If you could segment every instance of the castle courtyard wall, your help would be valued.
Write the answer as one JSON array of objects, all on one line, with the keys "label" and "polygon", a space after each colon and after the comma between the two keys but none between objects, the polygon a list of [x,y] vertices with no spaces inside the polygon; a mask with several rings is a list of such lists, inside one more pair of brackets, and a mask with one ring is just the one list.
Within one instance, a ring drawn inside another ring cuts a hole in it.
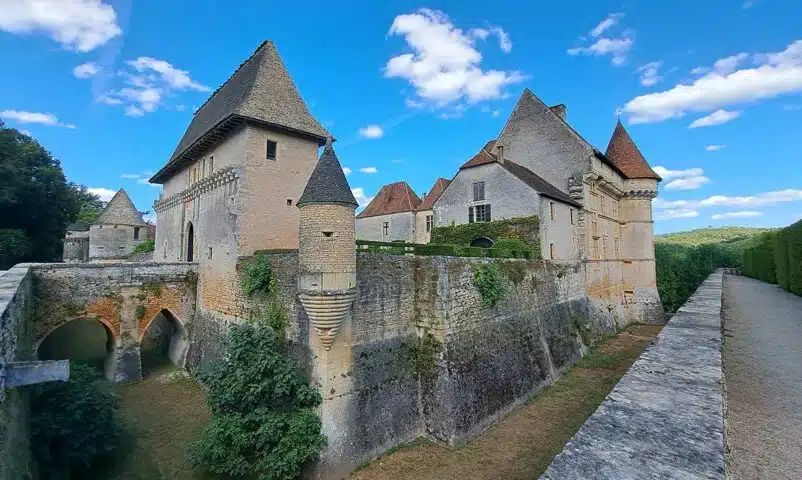
[{"label": "castle courtyard wall", "polygon": [[[418,224],[416,214],[417,213],[409,211],[390,214],[359,218],[355,219],[356,234],[356,238],[360,240],[381,241],[389,242],[401,240],[406,242],[415,243],[417,238],[417,228]],[[386,221],[388,224],[388,234],[384,236],[383,225]]]}]

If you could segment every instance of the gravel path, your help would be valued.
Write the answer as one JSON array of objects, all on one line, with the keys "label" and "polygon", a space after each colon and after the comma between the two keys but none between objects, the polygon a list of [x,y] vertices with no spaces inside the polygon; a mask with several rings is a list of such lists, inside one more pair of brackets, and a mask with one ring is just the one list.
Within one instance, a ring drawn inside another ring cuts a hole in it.
[{"label": "gravel path", "polygon": [[724,352],[725,375],[728,392],[727,441],[730,451],[728,457],[728,473],[734,480],[751,479],[802,479],[802,298],[784,291],[777,286],[741,276],[725,276],[723,304],[725,333]]}]

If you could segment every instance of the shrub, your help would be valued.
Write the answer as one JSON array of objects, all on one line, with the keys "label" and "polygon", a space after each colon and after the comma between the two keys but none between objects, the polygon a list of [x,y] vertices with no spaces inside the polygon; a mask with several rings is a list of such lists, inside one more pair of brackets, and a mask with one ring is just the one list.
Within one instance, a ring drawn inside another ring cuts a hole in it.
[{"label": "shrub", "polygon": [[798,295],[802,295],[802,221],[799,221],[785,229],[787,242],[788,270],[788,290]]},{"label": "shrub", "polygon": [[748,276],[770,283],[777,283],[777,277],[774,253],[774,238],[777,232],[768,232],[762,234],[754,246],[745,250],[744,255],[744,262],[743,273]]},{"label": "shrub", "polygon": [[29,257],[33,248],[32,244],[24,230],[18,229],[0,229],[0,271],[9,268]]},{"label": "shrub", "polygon": [[243,291],[247,296],[266,295],[269,293],[272,276],[272,268],[267,254],[261,252],[256,254],[250,259],[244,262],[241,269],[241,286]]},{"label": "shrub", "polygon": [[153,252],[155,249],[155,239],[146,239],[137,245],[132,251],[131,255]]},{"label": "shrub", "polygon": [[789,238],[790,232],[786,229],[777,232],[774,238],[773,244],[774,252],[775,268],[777,280],[777,284],[785,290],[789,290]]},{"label": "shrub", "polygon": [[321,395],[299,372],[299,367],[286,353],[283,342],[270,329],[260,325],[245,324],[232,328],[227,344],[227,361],[214,365],[211,370],[200,373],[200,380],[208,387],[207,402],[212,412],[212,420],[204,429],[201,439],[190,446],[189,457],[192,464],[226,478],[252,476],[262,479],[290,479],[299,477],[304,466],[317,458],[326,441],[321,432],[321,422],[314,409],[321,404]]},{"label": "shrub", "polygon": [[539,248],[539,220],[537,216],[530,216],[486,222],[478,222],[459,225],[436,227],[431,230],[431,243],[460,245],[467,246],[477,237],[485,237],[495,241],[502,238],[518,238],[529,244],[531,248]]},{"label": "shrub", "polygon": [[420,255],[447,256],[456,256],[457,254],[456,249],[454,245],[449,245],[429,244],[427,245],[422,245],[415,248],[415,254]]},{"label": "shrub", "polygon": [[683,305],[705,279],[716,269],[722,267],[734,267],[736,263],[735,256],[727,249],[719,244],[705,244],[697,246],[691,246],[661,242],[656,242],[655,247],[657,286],[662,303],[666,311],[673,312]]},{"label": "shrub", "polygon": [[473,278],[473,284],[479,292],[484,306],[493,306],[505,297],[506,293],[506,286],[503,273],[498,265],[492,264],[478,265],[473,266],[474,277]]},{"label": "shrub", "polygon": [[124,431],[117,414],[118,400],[106,380],[97,375],[93,369],[87,365],[72,363],[70,367],[70,379],[65,382],[48,382],[32,386],[31,407],[31,442],[33,453],[39,465],[42,478],[55,479],[82,478],[82,474],[88,473],[93,464],[112,455],[120,444]]}]

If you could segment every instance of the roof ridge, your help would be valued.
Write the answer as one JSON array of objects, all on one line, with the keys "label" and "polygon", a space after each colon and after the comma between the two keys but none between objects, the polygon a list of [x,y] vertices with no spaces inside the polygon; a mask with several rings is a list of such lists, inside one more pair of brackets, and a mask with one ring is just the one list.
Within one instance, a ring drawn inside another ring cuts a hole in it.
[{"label": "roof ridge", "polygon": [[273,43],[271,40],[264,40],[254,51],[247,59],[240,63],[240,64],[236,69],[214,92],[207,98],[205,102],[198,107],[193,114],[193,116],[196,114],[220,92],[234,77],[242,68],[246,64],[250,61],[266,46]]}]

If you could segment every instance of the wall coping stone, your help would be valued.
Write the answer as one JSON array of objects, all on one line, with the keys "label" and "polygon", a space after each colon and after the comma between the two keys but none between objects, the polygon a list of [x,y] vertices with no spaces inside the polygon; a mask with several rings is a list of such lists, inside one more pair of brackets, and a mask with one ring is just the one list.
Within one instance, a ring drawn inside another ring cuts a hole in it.
[{"label": "wall coping stone", "polygon": [[640,479],[644,478],[725,479],[724,416],[725,399],[723,386],[721,316],[723,270],[718,270],[709,276],[685,304],[666,325],[652,345],[645,351],[599,407],[553,461],[541,479],[564,480],[594,478],[617,479]]},{"label": "wall coping stone", "polygon": [[69,263],[44,263],[22,264],[16,266],[15,268],[23,265],[34,269],[55,268],[73,269],[90,268],[104,268],[135,267],[148,267],[171,266],[181,266],[198,267],[198,262],[71,262]]},{"label": "wall coping stone", "polygon": [[0,276],[0,318],[5,316],[7,307],[16,295],[22,283],[29,271],[31,264],[18,264]]}]

